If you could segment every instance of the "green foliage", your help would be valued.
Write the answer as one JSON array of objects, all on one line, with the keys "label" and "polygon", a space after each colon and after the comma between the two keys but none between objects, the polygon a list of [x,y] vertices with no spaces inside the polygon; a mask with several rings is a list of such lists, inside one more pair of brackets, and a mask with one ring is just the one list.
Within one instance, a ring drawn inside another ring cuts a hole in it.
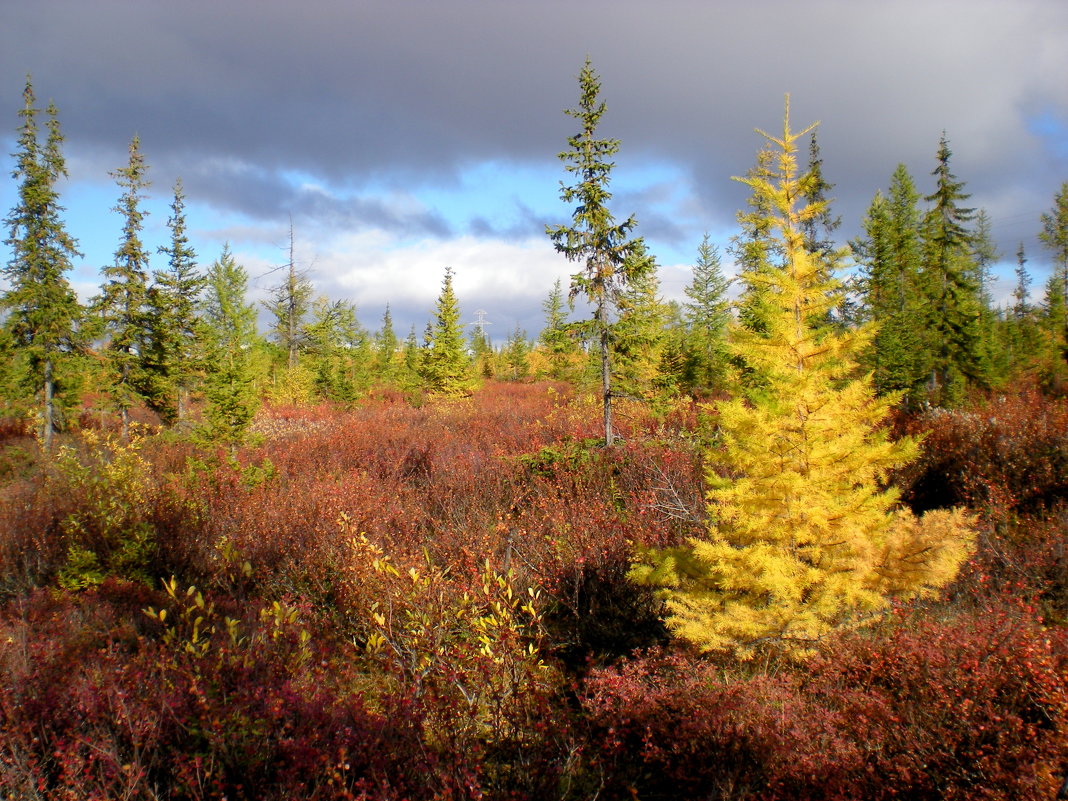
[{"label": "green foliage", "polygon": [[204,385],[204,393],[207,403],[202,434],[210,440],[228,444],[233,451],[242,441],[259,405],[259,397],[256,389],[252,349],[256,342],[255,307],[246,302],[247,274],[235,261],[226,245],[219,259],[212,264],[207,276],[207,287],[203,315],[208,338],[209,366]]},{"label": "green foliage", "polygon": [[613,445],[611,369],[610,311],[618,299],[619,291],[631,281],[652,269],[652,261],[646,258],[642,240],[630,238],[637,221],[632,216],[617,225],[607,205],[611,197],[608,186],[613,163],[609,160],[619,149],[619,140],[596,138],[597,127],[607,107],[599,100],[600,82],[588,58],[579,74],[580,100],[578,106],[564,112],[579,121],[582,130],[568,138],[569,149],[558,154],[575,181],[572,185],[561,183],[560,197],[566,203],[576,204],[570,225],[546,226],[546,231],[557,251],[572,261],[583,264],[583,270],[571,276],[570,298],[582,294],[594,309],[594,324],[599,345],[603,416],[606,446]]},{"label": "green foliage", "polygon": [[1046,288],[1043,313],[1043,327],[1045,331],[1047,359],[1043,369],[1044,379],[1049,386],[1060,388],[1068,381],[1068,315],[1065,311],[1065,304],[1068,297],[1068,182],[1064,182],[1055,197],[1053,210],[1041,216],[1042,228],[1039,237],[1054,259],[1054,269]]},{"label": "green foliage", "polygon": [[521,330],[517,324],[514,330],[509,336],[504,349],[501,354],[501,358],[505,366],[505,377],[513,381],[521,381],[529,377],[531,371],[530,358],[531,347],[525,332]]},{"label": "green foliage", "polygon": [[345,301],[333,301],[321,296],[312,306],[312,320],[306,327],[309,351],[313,362],[315,390],[321,399],[350,404],[367,391],[370,382],[371,346],[367,333],[357,321],[355,304]]},{"label": "green foliage", "polygon": [[144,192],[149,184],[146,178],[147,168],[140,146],[140,139],[135,135],[129,144],[129,164],[110,173],[122,191],[118,205],[112,209],[123,217],[122,239],[115,253],[113,265],[104,267],[101,294],[94,302],[94,309],[107,341],[104,353],[112,402],[121,415],[124,434],[129,430],[129,409],[144,396],[146,381],[143,354],[148,350],[147,333],[149,329],[147,300],[149,260],[141,238],[146,213],[141,208]]},{"label": "green foliage", "polygon": [[[22,359],[30,382],[29,397],[40,396],[35,404],[39,410],[43,447],[50,450],[53,432],[57,427],[56,373],[70,353],[80,347],[79,324],[83,312],[65,275],[71,269],[73,256],[79,255],[76,242],[67,232],[60,216],[61,211],[56,184],[67,172],[60,148],[63,141],[54,104],[48,107],[48,135],[43,147],[38,140],[37,110],[31,82],[28,77],[23,94],[24,104],[13,178],[19,181],[16,204],[4,219],[8,234],[4,241],[11,249],[11,257],[0,273],[7,282],[7,288],[0,296],[0,310],[7,311],[2,327],[9,347]],[[4,382],[16,396],[27,394]]]},{"label": "green foliage", "polygon": [[535,370],[536,374],[560,380],[575,380],[581,372],[580,362],[584,361],[580,348],[575,324],[568,321],[568,311],[562,288],[560,279],[556,279],[552,289],[541,305],[545,316],[544,326],[538,338],[536,349],[538,356],[538,366]]},{"label": "green foliage", "polygon": [[382,327],[375,338],[373,368],[375,380],[379,382],[389,383],[394,377],[398,369],[397,360],[400,343],[394,330],[392,316],[388,303],[383,316]]},{"label": "green foliage", "polygon": [[698,258],[693,270],[693,278],[684,291],[689,300],[683,305],[685,328],[683,377],[686,386],[706,390],[722,389],[726,378],[728,364],[727,343],[727,327],[731,317],[727,291],[731,282],[723,274],[719,252],[706,233],[698,250]]},{"label": "green foliage", "polygon": [[618,317],[611,327],[610,340],[614,355],[613,364],[613,377],[614,393],[620,396],[650,401],[655,405],[675,393],[673,370],[665,370],[666,331],[670,309],[659,294],[659,281],[654,264],[644,253],[637,258],[650,260],[651,269],[635,271],[635,276],[620,293],[617,301]]},{"label": "green foliage", "polygon": [[805,248],[818,259],[825,260],[829,269],[834,269],[838,259],[838,248],[834,241],[834,233],[841,225],[841,218],[831,212],[829,192],[834,188],[834,184],[827,182],[823,175],[823,162],[817,138],[817,133],[814,129],[810,132],[808,170],[805,177],[809,201],[818,205],[819,211],[801,222],[800,226],[805,238]]},{"label": "green foliage", "polygon": [[1053,275],[1048,279],[1040,313],[1041,331],[1042,331],[1040,367],[1044,383],[1051,388],[1061,388],[1068,380],[1068,301],[1065,294],[1064,285],[1059,275]]},{"label": "green foliage", "polygon": [[67,562],[58,575],[59,586],[72,590],[81,590],[101,583],[110,576],[150,583],[152,566],[156,550],[155,532],[146,517],[147,503],[153,490],[148,465],[141,454],[145,439],[135,435],[123,444],[109,437],[101,437],[90,431],[84,434],[85,452],[81,453],[71,446],[63,445],[54,458],[55,479],[70,496],[78,499],[79,507],[61,521],[61,527],[67,543]]},{"label": "green foliage", "polygon": [[892,177],[888,195],[876,194],[863,222],[864,235],[853,243],[853,249],[862,271],[862,318],[876,324],[876,332],[871,344],[860,356],[861,363],[873,372],[874,385],[881,394],[904,393],[905,402],[916,402],[925,395],[931,369],[932,349],[925,310],[927,301],[921,278],[922,245],[920,212],[917,206],[919,195],[905,165],[898,165]]},{"label": "green foliage", "polygon": [[[748,210],[738,212],[737,219],[742,231],[732,238],[729,250],[738,266],[738,279],[742,287],[742,293],[738,305],[738,319],[740,324],[748,330],[759,332],[764,330],[765,305],[768,301],[766,295],[765,275],[775,262],[781,258],[780,246],[773,236],[768,219],[769,210],[763,197],[753,192],[747,200]],[[747,173],[747,177],[754,180],[765,179],[771,175],[773,153],[765,148],[758,151],[755,164]]]},{"label": "green foliage", "polygon": [[521,454],[515,460],[534,476],[551,476],[560,468],[567,470],[580,470],[591,463],[594,451],[600,441],[590,438],[579,440],[566,439],[559,443],[546,446],[531,454]]},{"label": "green foliage", "polygon": [[979,291],[972,248],[974,239],[967,225],[974,219],[975,210],[961,205],[970,196],[963,191],[964,184],[956,179],[950,169],[951,150],[943,133],[937,157],[938,163],[932,174],[936,177],[936,190],[925,199],[932,204],[925,218],[923,232],[924,254],[921,278],[927,302],[932,361],[929,391],[932,402],[941,405],[951,405],[958,399],[953,397],[954,385],[966,379],[983,382],[980,356]]},{"label": "green foliage", "polygon": [[1062,283],[1062,292],[1068,296],[1068,181],[1065,181],[1055,195],[1053,208],[1048,212],[1041,215],[1042,229],[1039,233],[1039,238],[1053,257],[1055,266],[1055,274]]},{"label": "green foliage", "polygon": [[186,420],[189,396],[196,380],[202,372],[204,335],[200,328],[199,307],[206,280],[197,269],[195,252],[189,243],[186,228],[184,193],[180,179],[175,183],[171,217],[167,222],[172,236],[170,243],[158,249],[169,258],[167,270],[156,271],[154,285],[148,289],[147,299],[149,328],[144,363],[146,374],[146,402],[169,424],[180,424]]},{"label": "green foliage", "polygon": [[424,349],[421,374],[427,390],[434,394],[453,397],[468,394],[472,387],[470,364],[465,345],[458,302],[453,287],[454,274],[451,268],[446,268],[441,292],[436,303],[434,323],[428,328],[429,340]]}]

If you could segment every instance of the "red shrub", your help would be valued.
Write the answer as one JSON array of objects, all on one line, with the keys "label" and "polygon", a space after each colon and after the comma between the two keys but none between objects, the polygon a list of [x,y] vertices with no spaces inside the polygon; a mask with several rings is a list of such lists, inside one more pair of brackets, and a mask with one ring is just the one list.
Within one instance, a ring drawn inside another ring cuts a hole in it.
[{"label": "red shrub", "polygon": [[[186,638],[167,644],[138,632],[136,621],[152,622],[138,607],[147,600],[160,600],[137,586],[109,584],[76,598],[38,594],[22,607],[21,619],[9,620],[0,632],[9,644],[0,653],[0,796],[78,799],[146,798],[349,799],[426,798],[455,791],[421,742],[419,718],[403,700],[378,697],[378,711],[371,711],[359,696],[345,692],[344,685],[353,678],[303,654],[301,642],[267,622],[267,636],[257,636],[256,622],[243,620],[240,629],[250,641],[234,640],[228,627],[218,627],[208,639]],[[181,611],[170,605],[173,619]]]},{"label": "red shrub", "polygon": [[824,654],[800,668],[774,677],[734,678],[720,674],[714,666],[680,659],[637,661],[615,672],[599,672],[591,681],[587,708],[593,728],[590,765],[601,774],[609,798],[624,798],[632,792],[643,798],[698,797],[780,799],[885,799],[901,797],[957,799],[1039,799],[1052,797],[1068,750],[1068,632],[1045,630],[1022,614],[1005,611],[943,622],[913,621],[883,636],[848,635],[827,646]]},{"label": "red shrub", "polygon": [[903,487],[905,500],[917,511],[961,505],[965,505],[998,516],[1013,512],[1028,512],[1051,506],[1068,497],[1068,402],[1051,400],[1034,391],[1017,395],[999,397],[964,411],[934,410],[902,421],[898,429],[907,434],[926,434],[922,457],[897,475],[897,483]]}]

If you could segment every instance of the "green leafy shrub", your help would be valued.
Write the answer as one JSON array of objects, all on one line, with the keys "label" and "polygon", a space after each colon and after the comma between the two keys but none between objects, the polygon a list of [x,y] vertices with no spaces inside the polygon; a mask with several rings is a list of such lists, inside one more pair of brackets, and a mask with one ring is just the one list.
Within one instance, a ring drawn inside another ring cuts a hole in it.
[{"label": "green leafy shrub", "polygon": [[83,436],[85,448],[83,453],[68,445],[61,446],[53,462],[54,480],[77,501],[77,506],[60,523],[67,548],[67,560],[58,577],[60,585],[68,589],[81,589],[101,583],[109,575],[150,583],[155,544],[155,533],[147,515],[154,488],[148,464],[141,455],[144,438],[136,435],[127,442],[88,431]]}]

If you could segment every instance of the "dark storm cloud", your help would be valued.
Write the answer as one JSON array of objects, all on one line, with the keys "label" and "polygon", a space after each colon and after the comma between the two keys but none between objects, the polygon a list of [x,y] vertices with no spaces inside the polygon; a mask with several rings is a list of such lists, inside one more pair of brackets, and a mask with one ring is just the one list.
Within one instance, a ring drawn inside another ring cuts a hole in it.
[{"label": "dark storm cloud", "polygon": [[[638,2],[614,0],[543,2],[452,0],[448,2],[283,2],[279,0],[153,3],[112,0],[5,2],[0,13],[0,108],[8,109],[13,130],[23,74],[32,71],[40,98],[55,97],[70,147],[101,153],[102,171],[117,164],[131,133],[137,130],[158,163],[182,162],[182,175],[202,174],[212,163],[250,163],[256,170],[233,183],[204,179],[195,187],[201,199],[264,216],[303,203],[326,214],[409,230],[448,233],[441,220],[406,218],[366,200],[335,202],[309,196],[288,197],[282,175],[296,170],[316,178],[337,198],[359,193],[368,180],[390,188],[455,181],[461,166],[487,159],[542,165],[556,177],[554,157],[576,125],[561,113],[577,96],[574,76],[588,53],[601,75],[608,108],[601,132],[622,139],[623,152],[672,163],[692,182],[711,229],[729,225],[746,192],[729,178],[745,172],[761,142],[751,129],[779,130],[784,92],[792,92],[794,120],[800,125],[818,119],[825,174],[836,186],[839,213],[854,227],[876,188],[885,186],[896,163],[905,162],[925,192],[939,137],[945,129],[954,148],[954,170],[993,217],[1043,211],[1068,170],[1063,142],[1028,126],[1041,115],[1064,122],[1068,113],[1068,3],[1052,0],[958,0],[903,2]],[[693,235],[651,218],[646,225],[670,237]],[[493,223],[475,219],[470,229],[492,231]]]}]

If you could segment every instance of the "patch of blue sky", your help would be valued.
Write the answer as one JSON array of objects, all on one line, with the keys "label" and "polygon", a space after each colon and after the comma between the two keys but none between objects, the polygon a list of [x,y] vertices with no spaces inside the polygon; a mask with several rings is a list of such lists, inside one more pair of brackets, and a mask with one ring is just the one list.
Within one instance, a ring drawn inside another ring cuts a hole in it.
[{"label": "patch of blue sky", "polygon": [[513,236],[526,230],[531,238],[544,234],[534,221],[558,215],[561,207],[558,180],[541,167],[501,161],[487,161],[467,165],[462,168],[456,182],[445,185],[438,184],[412,188],[410,193],[429,208],[439,212],[454,231],[465,233],[480,231],[485,235],[491,231]]},{"label": "patch of blue sky", "polygon": [[1027,127],[1030,132],[1044,141],[1046,145],[1058,158],[1068,160],[1068,118],[1062,110],[1046,109],[1040,112],[1027,116]]}]

